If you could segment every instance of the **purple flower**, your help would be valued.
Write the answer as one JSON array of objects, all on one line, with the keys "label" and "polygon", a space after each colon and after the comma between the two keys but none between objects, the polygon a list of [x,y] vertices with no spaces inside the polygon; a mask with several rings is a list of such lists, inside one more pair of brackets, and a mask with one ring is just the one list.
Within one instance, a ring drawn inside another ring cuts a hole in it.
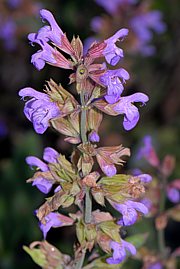
[{"label": "purple flower", "polygon": [[46,163],[45,163],[38,158],[33,156],[29,156],[27,157],[26,158],[26,163],[32,168],[35,166],[36,167],[42,171],[43,172],[45,172],[49,170],[49,169]]},{"label": "purple flower", "polygon": [[7,50],[11,51],[15,49],[17,44],[16,36],[16,32],[17,28],[16,23],[10,18],[5,21],[6,22],[0,21],[0,40],[1,38],[4,42],[4,45]]},{"label": "purple flower", "polygon": [[57,161],[57,157],[58,159],[59,153],[57,151],[50,147],[47,147],[44,149],[43,158],[46,162],[52,163],[56,163]]},{"label": "purple flower", "polygon": [[162,269],[163,267],[161,263],[159,262],[155,262],[157,263],[154,263],[150,265],[149,265],[147,269]]},{"label": "purple flower", "polygon": [[149,212],[151,210],[153,205],[152,201],[148,198],[144,198],[140,200],[141,203],[145,205],[148,209]]},{"label": "purple flower", "polygon": [[143,183],[148,183],[152,181],[152,176],[148,174],[142,174],[138,175],[138,179],[139,177],[141,181]]},{"label": "purple flower", "polygon": [[109,258],[106,260],[108,264],[118,264],[122,262],[126,257],[126,251],[127,251],[133,255],[137,254],[136,253],[136,249],[132,244],[121,239],[121,241],[120,243],[113,241],[110,242],[110,246],[113,251],[113,256]]},{"label": "purple flower", "polygon": [[120,99],[114,107],[114,111],[118,112],[118,114],[124,114],[124,118],[123,125],[125,129],[126,130],[130,130],[135,127],[139,119],[139,112],[137,108],[132,104],[135,102],[140,102],[143,104],[149,100],[148,96],[142,93],[136,93],[130,96],[122,97]]},{"label": "purple flower", "polygon": [[53,227],[53,228],[60,227],[61,227],[63,223],[62,222],[59,217],[60,214],[52,212],[50,213],[44,218],[46,222],[45,224],[41,223],[40,224],[40,228],[43,233],[44,239],[45,239],[49,230]]},{"label": "purple flower", "polygon": [[150,55],[154,54],[155,50],[154,46],[151,46],[147,43],[150,42],[153,36],[152,31],[153,29],[156,33],[160,34],[164,32],[166,28],[166,26],[162,21],[162,16],[161,12],[157,10],[153,10],[153,11],[146,12],[148,13],[138,15],[132,18],[130,22],[130,25],[137,37],[138,41],[139,51],[144,55]]},{"label": "purple flower", "polygon": [[97,132],[93,130],[89,135],[90,136],[88,136],[90,141],[93,142],[99,142],[100,140],[100,138]]},{"label": "purple flower", "polygon": [[170,201],[174,203],[179,203],[180,201],[180,189],[174,188],[176,187],[168,186],[167,191],[167,196]]},{"label": "purple flower", "polygon": [[127,36],[128,32],[128,29],[124,28],[116,32],[113,36],[109,38],[104,41],[106,44],[107,45],[104,50],[103,54],[105,57],[107,62],[112,65],[115,66],[124,55],[123,56],[123,51],[122,49],[117,47],[115,44],[118,40],[123,40],[124,37]]},{"label": "purple flower", "polygon": [[113,14],[117,13],[119,5],[120,6],[126,4],[133,4],[137,2],[137,0],[95,0],[97,4],[98,4],[104,8],[107,12],[113,15]]},{"label": "purple flower", "polygon": [[[41,177],[43,176],[37,176],[33,181],[32,186],[36,186],[40,191],[46,194],[51,190],[53,183],[52,181],[47,178]],[[49,168],[47,164],[42,161],[38,158],[33,156],[29,156],[26,158],[26,162],[31,168],[35,166],[43,172],[45,172],[49,171]],[[48,162],[52,163],[56,163],[57,162],[58,152],[53,149],[53,148],[48,147],[44,149],[43,159]]]},{"label": "purple flower", "polygon": [[124,85],[125,81],[129,79],[129,75],[128,73],[125,69],[121,68],[120,69],[112,70],[107,70],[107,71],[100,79],[103,85],[107,86],[107,93],[105,96],[106,101],[111,104],[112,104],[116,102],[120,99],[122,91],[124,90],[123,83]]},{"label": "purple flower", "polygon": [[31,63],[39,70],[43,69],[45,65],[46,62],[51,64],[55,64],[57,63],[55,58],[54,56],[55,52],[54,48],[53,48],[45,41],[37,38],[37,35],[34,33],[32,33],[28,35],[28,39],[32,42],[30,43],[34,43],[34,42],[40,45],[42,49],[42,50],[37,51],[36,53],[32,55],[31,59]]},{"label": "purple flower", "polygon": [[118,222],[118,224],[122,225],[122,222],[125,226],[129,226],[132,225],[136,222],[138,215],[136,211],[138,211],[144,214],[148,214],[148,208],[143,204],[139,202],[129,201],[124,202],[126,203],[120,204],[113,204],[113,207],[117,210],[122,214],[122,220],[121,218]]},{"label": "purple flower", "polygon": [[19,96],[23,97],[21,98],[28,97],[32,97],[26,103],[24,109],[24,113],[28,120],[30,120],[33,124],[35,131],[39,134],[43,134],[49,126],[49,120],[58,116],[60,113],[59,109],[56,103],[52,102],[47,94],[39,92],[30,87],[22,89],[19,92]]},{"label": "purple flower", "polygon": [[180,201],[180,179],[176,179],[174,180],[170,183],[168,184],[167,189],[167,193],[168,197],[171,201],[176,203]]},{"label": "purple flower", "polygon": [[12,8],[17,8],[21,5],[22,1],[23,0],[9,0],[7,1],[9,6]]},{"label": "purple flower", "polygon": [[98,33],[102,27],[102,25],[103,19],[99,16],[94,17],[91,21],[91,28],[93,31]]},{"label": "purple flower", "polygon": [[64,35],[61,29],[58,25],[54,18],[54,17],[51,12],[45,9],[41,9],[43,10],[40,10],[40,14],[42,19],[47,21],[50,25],[51,26],[46,26],[41,28],[38,33],[37,36],[37,38],[41,40],[45,40],[46,42],[49,40],[56,44],[56,45],[60,46],[61,44],[61,39],[62,35]]},{"label": "purple flower", "polygon": [[143,145],[138,152],[137,157],[139,159],[143,158],[144,157],[148,158],[148,157],[150,154],[153,147],[152,144],[152,139],[150,135],[146,135],[143,139]]},{"label": "purple flower", "polygon": [[133,176],[135,176],[136,178],[136,176],[140,179],[142,183],[148,183],[152,181],[152,176],[148,174],[143,174],[141,170],[136,168],[137,169],[133,169],[132,172]]},{"label": "purple flower", "polygon": [[152,139],[150,135],[146,135],[143,139],[143,145],[139,150],[137,154],[137,159],[145,158],[151,165],[156,167],[157,166],[159,165],[159,160],[154,148],[152,144]]}]

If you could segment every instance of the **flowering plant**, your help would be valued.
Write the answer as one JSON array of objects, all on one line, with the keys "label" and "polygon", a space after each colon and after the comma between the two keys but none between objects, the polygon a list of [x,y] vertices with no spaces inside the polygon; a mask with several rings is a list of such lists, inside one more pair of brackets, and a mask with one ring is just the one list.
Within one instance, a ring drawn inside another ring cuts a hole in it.
[{"label": "flowering plant", "polygon": [[[175,166],[176,161],[174,156],[168,154],[161,160],[157,151],[153,144],[153,140],[150,135],[146,135],[143,139],[141,147],[138,150],[136,157],[136,163],[139,159],[143,165],[148,164],[149,170],[153,178],[153,179],[147,187],[146,190],[146,197],[140,201],[147,207],[149,211],[148,216],[152,218],[155,226],[154,233],[155,231],[157,239],[154,243],[155,251],[147,246],[144,247],[144,249],[139,257],[143,262],[143,269],[152,269],[156,268],[160,269],[165,268],[178,268],[177,258],[179,255],[179,247],[171,249],[166,240],[165,235],[165,231],[168,225],[172,220],[179,222],[180,220],[179,212],[180,206],[180,179],[178,178],[174,179],[170,181],[169,180],[173,173]],[[136,168],[133,172],[134,175],[142,174],[142,171]],[[172,202],[170,206],[165,203],[168,201]]]},{"label": "flowering plant", "polygon": [[87,45],[94,40],[101,40],[121,25],[130,28],[130,37],[127,41],[125,47],[128,53],[132,55],[136,55],[137,53],[145,57],[154,55],[156,52],[156,47],[152,44],[153,36],[153,32],[159,35],[166,31],[166,24],[162,21],[163,15],[159,10],[152,9],[152,5],[153,1],[124,0],[95,0],[95,2],[105,10],[106,14],[99,16],[94,17],[91,21],[91,29],[95,34],[87,39],[85,43]]},{"label": "flowering plant", "polygon": [[[148,100],[148,95],[139,92],[129,96],[122,96],[125,82],[130,78],[128,72],[122,68],[114,69],[123,57],[123,50],[116,45],[116,41],[122,41],[128,34],[128,30],[124,28],[119,30],[111,37],[101,42],[93,42],[85,55],[83,52],[83,45],[79,37],[73,37],[71,42],[58,25],[50,11],[43,9],[40,12],[41,18],[49,24],[44,26],[36,33],[29,34],[28,38],[32,45],[37,44],[41,48],[32,56],[31,61],[39,71],[47,64],[72,71],[69,78],[78,95],[77,99],[60,84],[55,83],[52,79],[47,82],[44,94],[29,87],[20,90],[19,95],[25,102],[24,113],[28,120],[32,122],[35,131],[39,134],[43,134],[47,128],[52,127],[59,133],[65,135],[65,141],[74,145],[74,149],[69,159],[50,147],[45,148],[43,155],[43,161],[33,156],[27,156],[26,161],[31,168],[36,167],[36,171],[33,177],[28,180],[42,192],[51,195],[35,212],[44,238],[42,242],[34,242],[28,247],[23,247],[31,256],[35,262],[43,268],[73,268],[77,269],[104,268],[119,268],[119,264],[123,262],[129,254],[136,255],[136,247],[132,243],[133,239],[122,240],[120,232],[122,227],[134,224],[140,216],[148,214],[148,208],[139,201],[145,191],[145,185],[152,179],[147,173],[136,176],[125,174],[120,174],[116,171],[118,165],[122,166],[126,157],[130,155],[130,150],[121,145],[104,147],[98,146],[100,139],[99,128],[105,114],[113,116],[123,115],[123,126],[125,130],[130,130],[135,127],[139,119],[139,112],[134,103],[140,103],[144,105]],[[46,241],[48,231],[52,228],[73,225],[76,229],[77,241],[74,245],[74,253],[73,258],[61,252]],[[107,203],[121,214],[118,220],[108,212]],[[71,205],[76,205],[76,212],[70,213]],[[92,205],[92,198],[100,206]],[[106,254],[102,257],[100,250],[101,248]],[[68,207],[68,213],[64,212]],[[83,264],[86,257],[86,265]],[[87,254],[93,252],[93,255]]]}]

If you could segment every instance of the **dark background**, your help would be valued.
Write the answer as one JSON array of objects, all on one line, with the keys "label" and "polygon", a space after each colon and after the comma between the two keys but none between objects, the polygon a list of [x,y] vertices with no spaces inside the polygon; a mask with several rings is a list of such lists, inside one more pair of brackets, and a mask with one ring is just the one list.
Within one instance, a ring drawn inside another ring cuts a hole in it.
[{"label": "dark background", "polygon": [[[83,0],[75,0],[31,1],[21,0],[21,4],[17,7],[9,6],[8,1],[0,1],[0,91],[1,95],[0,104],[0,193],[0,268],[5,269],[28,268],[37,268],[22,249],[22,245],[28,245],[33,241],[43,239],[33,212],[43,202],[44,196],[36,188],[32,188],[30,184],[26,184],[25,180],[32,174],[24,160],[26,156],[31,155],[41,156],[44,146],[56,147],[60,152],[70,155],[71,147],[63,141],[63,136],[58,136],[53,130],[47,130],[43,136],[35,133],[30,122],[25,117],[23,113],[23,103],[18,96],[19,89],[29,86],[42,91],[45,80],[54,79],[57,83],[61,82],[65,89],[68,82],[67,72],[53,67],[47,66],[40,72],[30,64],[30,56],[38,49],[28,45],[27,34],[38,30],[42,24],[38,14],[39,7],[50,9],[53,13],[60,26],[70,39],[75,35],[79,35],[82,40],[93,34],[89,26],[92,18],[105,13],[104,9],[99,6],[93,1]],[[157,0],[152,3],[152,8],[161,10],[163,14],[163,20],[167,26],[166,32],[160,35],[154,35],[152,42],[156,47],[156,55],[149,57],[143,57],[138,54],[132,55],[128,53],[128,47],[124,48],[125,55],[124,64],[132,79],[127,85],[127,94],[139,91],[145,92],[150,98],[147,106],[140,109],[141,118],[137,126],[134,130],[127,132],[122,129],[122,118],[107,119],[101,128],[101,144],[112,145],[116,142],[131,148],[133,154],[135,154],[143,135],[149,134],[153,136],[159,156],[163,157],[168,152],[176,157],[177,165],[170,179],[180,178],[180,168],[179,164],[180,158],[180,88],[180,12],[180,2],[176,0]],[[48,241],[55,244],[68,253],[72,251],[72,231],[65,228],[61,230],[49,232]],[[14,37],[16,45],[10,49],[6,42],[12,42],[11,33],[5,40],[2,36],[4,22],[11,18],[17,26]],[[168,226],[166,233],[166,238],[169,245],[174,249],[178,246],[177,229],[177,223],[171,222]],[[129,162],[129,168],[139,165],[133,157]],[[119,28],[125,27],[119,24]]]}]

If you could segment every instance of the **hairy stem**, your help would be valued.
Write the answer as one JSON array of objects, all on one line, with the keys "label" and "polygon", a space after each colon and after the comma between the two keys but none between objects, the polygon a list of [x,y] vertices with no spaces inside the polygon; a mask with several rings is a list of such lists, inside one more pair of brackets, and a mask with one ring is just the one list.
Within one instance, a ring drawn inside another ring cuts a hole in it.
[{"label": "hairy stem", "polygon": [[81,134],[82,142],[85,143],[87,142],[86,129],[86,116],[87,116],[85,105],[84,94],[82,91],[80,95],[81,101],[81,109],[82,107],[81,114],[80,130]]},{"label": "hairy stem", "polygon": [[81,269],[83,265],[85,257],[86,251],[86,250],[85,248],[82,252],[81,258],[79,259],[75,266],[75,269]]},{"label": "hairy stem", "polygon": [[[81,119],[80,126],[82,142],[85,143],[87,142],[86,127],[86,121],[87,115],[86,110],[84,97],[84,93],[82,91],[80,95],[81,101],[82,110],[81,113]],[[86,223],[90,223],[91,221],[92,203],[91,197],[90,194],[90,190],[87,186],[86,190],[85,203],[85,218],[84,218]]]},{"label": "hairy stem", "polygon": [[87,187],[86,190],[85,205],[85,223],[91,223],[91,218],[92,206],[92,202],[90,194],[89,187]]}]

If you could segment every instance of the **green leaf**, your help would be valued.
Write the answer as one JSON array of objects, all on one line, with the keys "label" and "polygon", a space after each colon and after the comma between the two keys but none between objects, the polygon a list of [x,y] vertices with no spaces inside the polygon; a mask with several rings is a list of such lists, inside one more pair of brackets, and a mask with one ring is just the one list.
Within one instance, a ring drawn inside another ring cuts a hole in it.
[{"label": "green leaf", "polygon": [[108,185],[118,185],[127,184],[128,180],[131,176],[130,175],[120,174],[116,174],[115,176],[111,177],[102,177],[98,183]]},{"label": "green leaf", "polygon": [[105,204],[104,194],[101,192],[91,192],[93,197],[97,203],[101,205],[102,206],[106,205]]},{"label": "green leaf", "polygon": [[76,233],[79,243],[82,244],[85,240],[85,229],[84,225],[80,220],[76,225]]},{"label": "green leaf", "polygon": [[148,237],[148,233],[143,233],[145,234],[138,234],[127,237],[126,238],[125,240],[131,243],[137,248],[138,248],[142,247],[145,243]]},{"label": "green leaf", "polygon": [[44,267],[46,263],[46,258],[45,256],[40,249],[31,249],[26,246],[23,246],[23,248],[31,257],[35,263],[42,267]]},{"label": "green leaf", "polygon": [[99,225],[100,229],[111,238],[112,238],[114,241],[119,242],[121,241],[119,232],[119,228],[120,230],[119,226],[112,221],[108,221],[104,222],[101,222]]}]

